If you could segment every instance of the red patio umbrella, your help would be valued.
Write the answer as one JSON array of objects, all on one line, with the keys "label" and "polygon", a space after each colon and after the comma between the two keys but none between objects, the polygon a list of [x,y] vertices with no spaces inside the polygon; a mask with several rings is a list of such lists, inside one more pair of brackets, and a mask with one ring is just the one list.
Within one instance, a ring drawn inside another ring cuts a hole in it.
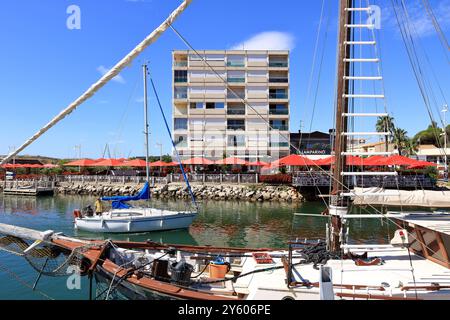
[{"label": "red patio umbrella", "polygon": [[246,165],[251,166],[256,166],[265,167],[270,165],[269,163],[261,161],[256,161],[254,162],[250,162]]},{"label": "red patio umbrella", "polygon": [[124,162],[125,165],[129,167],[146,167],[146,161],[139,159],[136,159],[132,160]]},{"label": "red patio umbrella", "polygon": [[64,166],[68,166],[83,167],[87,167],[92,166],[97,162],[96,160],[86,159],[82,159],[74,161],[64,164]]},{"label": "red patio umbrella", "polygon": [[205,158],[197,157],[196,158],[192,158],[187,160],[182,161],[182,164],[187,165],[213,165],[214,163],[214,161],[209,160]]},{"label": "red patio umbrella", "polygon": [[423,161],[415,161],[417,162],[413,164],[408,167],[408,169],[416,169],[428,167],[437,166],[437,164],[431,162]]},{"label": "red patio umbrella", "polygon": [[396,155],[385,158],[383,158],[374,162],[375,165],[383,165],[390,166],[394,165],[401,166],[409,166],[413,165],[419,161],[409,158],[400,155]]},{"label": "red patio umbrella", "polygon": [[99,167],[122,167],[127,166],[124,162],[117,159],[105,159],[105,160],[97,162],[96,162],[90,166]]},{"label": "red patio umbrella", "polygon": [[6,169],[20,168],[22,166],[19,164],[6,164],[1,166]]},{"label": "red patio umbrella", "polygon": [[49,163],[51,164],[47,164],[43,165],[43,168],[54,168],[59,166],[54,164],[53,164]]},{"label": "red patio umbrella", "polygon": [[331,157],[323,158],[315,161],[316,164],[320,166],[330,166],[333,162],[334,164],[334,158],[332,155]]},{"label": "red patio umbrella", "polygon": [[288,156],[272,162],[272,165],[285,166],[316,166],[316,162],[308,158],[298,155],[294,154]]},{"label": "red patio umbrella", "polygon": [[39,164],[24,164],[23,167],[26,168],[43,168],[43,165]]},{"label": "red patio umbrella", "polygon": [[248,162],[244,160],[234,157],[230,157],[228,158],[227,158],[216,161],[215,162],[216,165],[248,165]]},{"label": "red patio umbrella", "polygon": [[154,167],[164,167],[175,166],[179,164],[175,162],[169,162],[171,163],[161,161],[157,161],[149,164],[151,165],[149,166]]}]

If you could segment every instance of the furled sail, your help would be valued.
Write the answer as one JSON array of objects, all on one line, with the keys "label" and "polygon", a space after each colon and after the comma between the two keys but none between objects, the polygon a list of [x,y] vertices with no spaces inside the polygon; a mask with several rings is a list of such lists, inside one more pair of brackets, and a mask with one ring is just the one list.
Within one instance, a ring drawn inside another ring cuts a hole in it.
[{"label": "furled sail", "polygon": [[8,162],[13,157],[22,151],[60,121],[68,115],[84,102],[90,98],[113,78],[115,77],[139,55],[144,50],[159,38],[160,35],[167,30],[176,19],[187,7],[193,0],[185,0],[177,9],[173,11],[169,17],[157,28],[120,61],[86,91],[78,98],[62,111],[54,118],[37,132],[17,149],[6,156],[0,163],[0,165]]},{"label": "furled sail", "polygon": [[353,197],[354,199],[353,203],[357,205],[381,205],[398,206],[442,208],[450,208],[450,190],[446,191],[424,190],[415,190],[411,191],[401,190],[389,190],[381,188],[355,188]]},{"label": "furled sail", "polygon": [[115,209],[126,209],[130,207],[130,206],[125,202],[130,201],[149,200],[149,184],[147,181],[141,190],[137,195],[133,196],[120,196],[106,197],[102,197],[103,202],[104,201],[112,201],[112,208]]}]

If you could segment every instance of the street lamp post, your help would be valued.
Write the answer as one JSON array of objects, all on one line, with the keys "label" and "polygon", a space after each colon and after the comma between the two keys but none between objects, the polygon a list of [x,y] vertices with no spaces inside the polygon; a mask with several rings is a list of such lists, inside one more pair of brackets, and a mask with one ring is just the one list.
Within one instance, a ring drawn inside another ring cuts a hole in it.
[{"label": "street lamp post", "polygon": [[448,179],[448,165],[447,146],[447,131],[446,114],[448,111],[448,106],[446,103],[443,107],[442,112],[444,114],[443,118],[444,126],[443,131],[444,129],[444,179],[447,183]]}]

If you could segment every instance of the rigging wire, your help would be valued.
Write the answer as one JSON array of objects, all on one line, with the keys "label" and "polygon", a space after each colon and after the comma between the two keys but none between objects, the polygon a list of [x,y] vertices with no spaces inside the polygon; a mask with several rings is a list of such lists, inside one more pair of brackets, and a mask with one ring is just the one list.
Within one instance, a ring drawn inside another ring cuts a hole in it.
[{"label": "rigging wire", "polygon": [[429,4],[429,0],[422,0],[422,2],[430,19],[431,19],[433,25],[438,35],[438,37],[442,46],[443,50],[448,62],[450,63],[450,60],[448,56],[448,51],[450,50],[450,46],[446,37],[442,29],[438,20],[435,15],[430,3]]},{"label": "rigging wire", "polygon": [[[239,96],[228,84],[226,80],[207,62],[205,58],[201,56],[197,50],[191,45],[187,39],[183,37],[177,29],[170,23],[170,27],[174,32],[185,44],[188,47],[207,65],[209,69],[213,71],[221,80],[232,94],[243,102],[247,106],[253,110],[266,124],[269,128],[273,129],[269,122],[254,108],[244,99]],[[337,180],[337,183],[341,186],[347,191],[353,194],[355,198],[363,198],[357,194],[348,187],[343,183]],[[319,171],[328,175],[331,179],[335,180],[332,173],[327,171],[323,169],[318,165],[314,165]],[[282,138],[289,142],[290,146],[300,154],[303,154],[297,147],[293,145],[285,135],[281,134],[280,135]],[[382,212],[374,206],[368,203],[368,207],[369,207],[376,212],[382,214]],[[387,217],[387,219],[399,227],[402,227],[391,218]],[[414,235],[410,234],[412,238],[420,242]],[[309,170],[310,165],[305,165],[308,169],[308,173],[312,176]],[[371,213],[367,208],[363,208],[364,211]],[[340,80],[336,78],[335,86],[337,87],[337,81]],[[335,109],[337,106],[337,101],[335,101]],[[328,203],[325,202],[327,206],[328,208]],[[422,244],[425,246],[427,244]],[[339,46],[339,44],[336,45]]]},{"label": "rigging wire", "polygon": [[194,205],[198,213],[199,207],[196,201],[195,196],[193,192],[182,163],[181,158],[175,144],[174,140],[173,140],[171,131],[169,127],[168,122],[163,109],[152,77],[150,71],[148,71],[149,76],[151,85],[157,101],[162,116],[164,121],[164,123],[170,139],[172,143],[182,174],[188,188],[189,193],[191,197],[192,202]]},{"label": "rigging wire", "polygon": [[[413,34],[412,22],[410,20],[407,8],[404,0],[391,0],[395,15],[410,62],[417,82],[426,107],[427,112],[431,121],[431,124],[434,130],[432,132],[435,138],[442,156],[446,155],[446,150],[443,150],[440,142],[440,138],[437,134],[437,130],[438,130],[430,104],[430,98],[428,94],[425,79],[425,75],[422,69],[419,57],[417,52]],[[439,114],[442,124],[443,122]]]}]

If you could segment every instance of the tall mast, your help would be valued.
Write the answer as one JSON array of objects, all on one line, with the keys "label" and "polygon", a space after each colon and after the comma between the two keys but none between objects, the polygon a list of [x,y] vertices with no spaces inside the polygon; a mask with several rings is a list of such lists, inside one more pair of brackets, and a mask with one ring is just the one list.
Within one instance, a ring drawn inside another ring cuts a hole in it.
[{"label": "tall mast", "polygon": [[346,213],[348,208],[348,198],[340,196],[344,190],[345,183],[343,175],[346,166],[344,153],[346,150],[347,144],[346,137],[342,134],[347,131],[348,123],[347,117],[343,117],[343,114],[348,112],[349,106],[349,100],[346,96],[349,92],[349,82],[348,78],[350,71],[350,63],[348,62],[351,54],[349,47],[345,43],[351,40],[352,35],[351,29],[346,26],[352,24],[352,11],[347,9],[353,8],[353,0],[339,0],[339,34],[337,80],[337,99],[335,133],[335,141],[334,146],[335,150],[335,164],[333,168],[332,196],[330,207],[331,221],[330,244],[330,250],[333,252],[340,252],[343,227],[343,223],[341,215]]},{"label": "tall mast", "polygon": [[145,146],[145,150],[146,172],[146,180],[148,184],[150,184],[149,182],[150,178],[149,161],[149,138],[148,111],[147,90],[147,77],[148,69],[147,64],[143,64],[143,75],[144,97],[144,124]]}]

